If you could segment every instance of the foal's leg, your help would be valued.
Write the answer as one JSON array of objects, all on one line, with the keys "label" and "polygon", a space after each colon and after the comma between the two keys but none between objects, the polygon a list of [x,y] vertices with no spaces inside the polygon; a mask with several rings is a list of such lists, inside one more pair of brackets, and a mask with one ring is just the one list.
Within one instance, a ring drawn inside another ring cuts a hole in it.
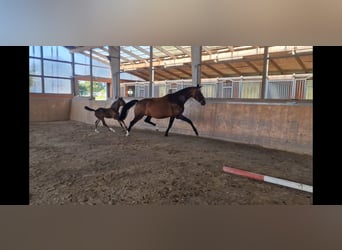
[{"label": "foal's leg", "polygon": [[179,115],[175,118],[180,119],[190,124],[192,127],[196,135],[198,136],[198,134],[197,130],[190,119],[181,114]]},{"label": "foal's leg", "polygon": [[127,127],[124,121],[119,121],[118,119],[118,122],[123,130],[126,131],[127,131]]},{"label": "foal's leg", "polygon": [[100,121],[100,119],[97,119],[95,122],[95,132],[98,133],[99,133],[98,129],[97,128]]},{"label": "foal's leg", "polygon": [[104,118],[101,119],[103,120],[101,120],[104,126],[106,126],[110,131],[115,132],[115,130],[107,125],[105,122]]},{"label": "foal's leg", "polygon": [[169,124],[167,129],[165,133],[165,136],[168,136],[168,133],[170,129],[171,128],[174,121],[175,117],[170,117]]},{"label": "foal's leg", "polygon": [[151,120],[152,117],[151,116],[147,116],[144,120],[145,122],[150,124],[156,127],[156,131],[160,130],[159,129],[156,123],[153,123]]}]

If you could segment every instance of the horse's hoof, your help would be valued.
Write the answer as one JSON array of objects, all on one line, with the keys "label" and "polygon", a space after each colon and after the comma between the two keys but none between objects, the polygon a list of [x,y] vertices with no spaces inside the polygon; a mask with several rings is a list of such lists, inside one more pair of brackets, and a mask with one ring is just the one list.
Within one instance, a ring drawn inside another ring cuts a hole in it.
[{"label": "horse's hoof", "polygon": [[129,136],[129,132],[127,130],[126,132],[126,136]]},{"label": "horse's hoof", "polygon": [[96,128],[95,131],[96,133],[100,133],[99,132]]},{"label": "horse's hoof", "polygon": [[114,134],[115,132],[115,130],[113,128],[109,128],[111,132],[112,131]]},{"label": "horse's hoof", "polygon": [[157,131],[159,131],[159,127],[157,125],[155,129]]}]

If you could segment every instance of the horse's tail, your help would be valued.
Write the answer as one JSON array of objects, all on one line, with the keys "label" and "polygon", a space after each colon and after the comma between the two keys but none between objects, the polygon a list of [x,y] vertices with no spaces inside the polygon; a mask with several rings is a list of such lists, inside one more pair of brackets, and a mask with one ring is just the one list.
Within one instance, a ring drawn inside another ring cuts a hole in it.
[{"label": "horse's tail", "polygon": [[85,109],[89,111],[95,111],[95,110],[87,106],[84,106]]},{"label": "horse's tail", "polygon": [[138,100],[133,100],[129,102],[124,105],[122,109],[121,113],[119,117],[119,120],[123,121],[127,116],[128,110],[138,102]]}]

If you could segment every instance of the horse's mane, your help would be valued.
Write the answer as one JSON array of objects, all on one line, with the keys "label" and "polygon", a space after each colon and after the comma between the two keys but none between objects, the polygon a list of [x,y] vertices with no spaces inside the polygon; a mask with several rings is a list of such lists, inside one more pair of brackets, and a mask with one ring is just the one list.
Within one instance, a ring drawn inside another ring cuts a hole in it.
[{"label": "horse's mane", "polygon": [[171,102],[175,102],[179,101],[179,97],[182,96],[184,96],[186,101],[191,95],[191,90],[195,88],[199,88],[195,86],[191,86],[189,87],[184,88],[180,90],[177,90],[179,91],[173,93],[167,94],[168,100]]}]

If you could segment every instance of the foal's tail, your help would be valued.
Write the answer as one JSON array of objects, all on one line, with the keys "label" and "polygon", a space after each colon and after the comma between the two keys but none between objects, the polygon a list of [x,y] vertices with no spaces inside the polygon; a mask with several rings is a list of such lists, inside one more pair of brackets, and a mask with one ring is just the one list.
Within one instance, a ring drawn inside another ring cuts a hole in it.
[{"label": "foal's tail", "polygon": [[84,106],[85,109],[89,111],[95,111],[95,110],[87,106]]},{"label": "foal's tail", "polygon": [[121,113],[119,117],[119,120],[123,121],[127,116],[128,110],[138,102],[138,100],[133,100],[129,102],[124,105],[122,109]]}]

